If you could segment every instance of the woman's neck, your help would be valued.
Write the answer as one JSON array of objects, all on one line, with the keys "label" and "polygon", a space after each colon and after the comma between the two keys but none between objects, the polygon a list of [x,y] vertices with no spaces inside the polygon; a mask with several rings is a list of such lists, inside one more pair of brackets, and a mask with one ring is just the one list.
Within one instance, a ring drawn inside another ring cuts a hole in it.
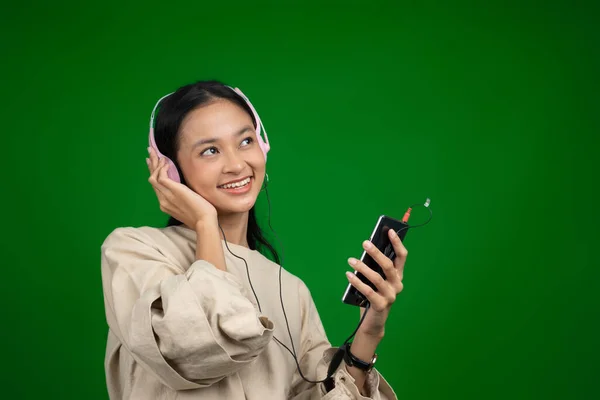
[{"label": "woman's neck", "polygon": [[226,237],[221,239],[226,239],[228,243],[231,243],[245,247],[248,247],[247,237],[248,221],[248,212],[240,213],[224,215],[219,215],[218,218],[219,223]]}]

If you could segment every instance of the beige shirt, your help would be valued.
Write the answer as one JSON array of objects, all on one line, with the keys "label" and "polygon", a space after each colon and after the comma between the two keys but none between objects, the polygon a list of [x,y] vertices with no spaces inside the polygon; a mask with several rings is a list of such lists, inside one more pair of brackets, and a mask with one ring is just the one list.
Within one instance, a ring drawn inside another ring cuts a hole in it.
[{"label": "beige shirt", "polygon": [[[105,362],[108,391],[111,399],[245,399],[254,400],[277,399],[396,399],[395,393],[375,368],[367,375],[366,388],[371,397],[361,396],[343,361],[334,376],[335,388],[327,393],[323,384],[306,383],[299,375],[294,359],[273,337],[292,349],[280,301],[278,281],[279,267],[258,252],[232,243],[227,243],[231,251],[247,261],[251,280],[261,306],[259,311],[249,282],[244,262],[230,254],[222,240],[228,272],[217,269],[205,260],[195,260],[196,232],[182,226],[163,228],[118,228],[108,236],[102,246],[102,277],[107,321],[109,326]],[[282,294],[292,337],[302,372],[309,380],[322,380],[326,375],[328,362],[335,350],[331,347],[308,289],[300,279],[282,269]]]}]

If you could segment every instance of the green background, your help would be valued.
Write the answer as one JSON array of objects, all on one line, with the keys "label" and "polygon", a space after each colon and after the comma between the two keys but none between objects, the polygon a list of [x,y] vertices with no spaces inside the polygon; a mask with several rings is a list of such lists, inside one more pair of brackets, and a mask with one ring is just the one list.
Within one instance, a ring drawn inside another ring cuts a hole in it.
[{"label": "green background", "polygon": [[[273,225],[284,246],[285,267],[308,283],[332,344],[338,344],[356,327],[357,310],[340,302],[345,285],[346,257],[358,255],[380,213],[401,218],[407,206],[431,198],[432,223],[408,232],[405,288],[395,304],[380,349],[378,367],[402,399],[598,399],[599,321],[597,242],[597,166],[599,119],[599,8],[583,1],[531,2],[290,2],[286,4],[241,2],[30,2],[5,5],[1,13],[3,170],[4,221],[2,297],[3,391],[8,398],[106,399],[103,365],[106,326],[100,276],[100,244],[118,226],[163,225],[166,220],[147,181],[146,154],[148,118],[157,98],[194,80],[216,78],[243,89],[263,118],[272,146],[268,164]],[[427,219],[427,210],[418,207],[410,218],[413,225]],[[262,194],[258,204],[264,218],[266,201]]]}]

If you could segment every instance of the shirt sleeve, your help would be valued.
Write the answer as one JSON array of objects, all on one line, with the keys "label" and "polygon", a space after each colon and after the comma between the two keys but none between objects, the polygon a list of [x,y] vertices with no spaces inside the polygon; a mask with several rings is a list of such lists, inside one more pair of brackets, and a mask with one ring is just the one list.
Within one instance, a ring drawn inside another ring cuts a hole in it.
[{"label": "shirt sleeve", "polygon": [[[354,379],[346,369],[346,365],[343,360],[333,376],[334,386],[328,393],[323,383],[314,384],[304,381],[297,371],[294,375],[292,390],[292,400],[299,400],[361,400],[365,399],[380,400],[397,400],[397,396],[382,375],[374,368],[367,374],[365,385],[365,391],[368,397],[362,396],[358,388],[354,383]],[[302,320],[301,341],[300,351],[298,355],[300,367],[305,377],[313,381],[323,380],[326,376],[329,364],[337,349],[332,347],[329,342],[315,305],[308,288],[300,281],[299,290],[299,297],[302,301],[301,316]]]},{"label": "shirt sleeve", "polygon": [[102,274],[106,313],[109,326],[125,348],[144,368],[152,372],[166,385],[175,390],[195,389],[209,386],[234,373],[253,361],[263,351],[273,335],[273,324],[267,317],[260,314],[250,300],[244,296],[242,283],[233,274],[218,269],[206,261],[197,260],[184,270],[162,253],[147,235],[135,228],[119,228],[109,235],[102,246]]}]

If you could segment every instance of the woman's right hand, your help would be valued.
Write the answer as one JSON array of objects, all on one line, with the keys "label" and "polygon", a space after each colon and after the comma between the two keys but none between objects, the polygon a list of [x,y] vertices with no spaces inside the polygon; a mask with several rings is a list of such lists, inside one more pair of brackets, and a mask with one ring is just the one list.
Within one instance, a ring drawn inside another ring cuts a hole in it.
[{"label": "woman's right hand", "polygon": [[146,159],[150,173],[149,181],[155,191],[159,201],[160,209],[183,223],[192,229],[197,229],[198,223],[207,223],[217,221],[217,212],[214,206],[197,193],[192,190],[187,186],[172,180],[167,176],[167,171],[169,166],[164,157],[159,159],[154,149],[148,147],[149,153],[149,159]]}]

